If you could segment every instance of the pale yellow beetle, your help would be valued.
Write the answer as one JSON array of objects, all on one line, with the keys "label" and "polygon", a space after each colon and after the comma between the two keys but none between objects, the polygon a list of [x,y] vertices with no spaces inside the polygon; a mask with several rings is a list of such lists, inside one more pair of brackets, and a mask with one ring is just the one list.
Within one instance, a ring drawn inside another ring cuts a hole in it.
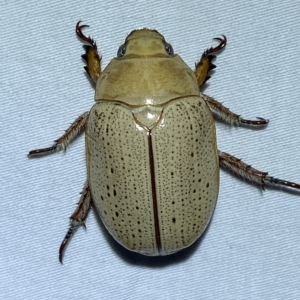
[{"label": "pale yellow beetle", "polygon": [[248,179],[259,184],[264,188],[265,183],[290,187],[300,189],[300,185],[272,177],[247,165],[238,159],[217,149],[215,127],[212,112],[220,118],[234,125],[264,126],[269,122],[261,117],[256,120],[246,120],[230,111],[214,99],[201,93],[200,88],[209,77],[208,72],[215,67],[211,62],[214,57],[211,53],[218,52],[226,45],[226,37],[218,38],[219,45],[204,52],[194,71],[190,69],[178,55],[174,54],[172,48],[156,30],[144,29],[132,31],[119,49],[117,57],[112,60],[102,72],[101,63],[95,40],[82,34],[82,29],[87,26],[78,22],[76,28],[77,36],[86,43],[86,54],[82,56],[87,63],[85,69],[96,85],[95,104],[90,111],[83,114],[73,123],[63,136],[58,139],[52,147],[30,151],[29,155],[43,154],[66,148],[73,138],[84,128],[86,133],[86,155],[88,179],[83,190],[79,205],[71,217],[70,228],[60,247],[59,258],[61,262],[64,250],[70,238],[78,226],[84,224],[92,202],[106,227],[115,239],[127,249],[150,256],[171,254],[189,246],[203,233],[211,218],[217,201],[219,185],[219,164]]}]

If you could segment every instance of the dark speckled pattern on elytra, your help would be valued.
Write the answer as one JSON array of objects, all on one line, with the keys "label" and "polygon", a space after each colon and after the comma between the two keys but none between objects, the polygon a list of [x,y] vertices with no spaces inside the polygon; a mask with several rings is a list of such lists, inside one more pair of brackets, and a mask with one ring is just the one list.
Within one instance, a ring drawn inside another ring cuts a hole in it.
[{"label": "dark speckled pattern on elytra", "polygon": [[[130,110],[122,106],[109,103],[101,103],[95,105],[92,110],[89,119],[87,131],[88,147],[90,154],[89,162],[86,163],[89,166],[88,177],[94,203],[105,225],[114,238],[125,247],[142,253],[148,255],[158,255],[154,238],[155,234],[151,189],[150,173],[149,166],[147,140],[147,136],[144,131],[137,130],[132,114]],[[89,135],[93,137],[93,140],[89,139]]]},{"label": "dark speckled pattern on elytra", "polygon": [[199,97],[195,97],[175,101],[164,109],[164,126],[156,128],[153,140],[156,176],[156,181],[162,248],[163,254],[170,254],[190,245],[203,233],[211,218],[217,201],[219,185],[219,172],[214,123],[210,112],[205,102]]},{"label": "dark speckled pattern on elytra", "polygon": [[[149,156],[149,142],[147,131],[135,123],[131,110],[127,107],[112,103],[104,102],[97,104],[92,108],[89,118],[87,129],[87,159],[89,183],[94,203],[105,225],[114,238],[126,248],[147,255],[164,255],[173,253],[192,244],[204,231],[212,215],[217,200],[219,179],[218,159],[216,147],[214,123],[210,112],[203,100],[199,97],[192,97],[179,100],[175,100],[165,106],[163,110],[163,116],[157,126],[152,129],[151,135],[154,165],[157,207],[153,207],[153,191],[151,183],[151,164]],[[157,239],[155,235],[158,227],[162,250],[157,249]],[[157,218],[153,217],[156,210]]]}]

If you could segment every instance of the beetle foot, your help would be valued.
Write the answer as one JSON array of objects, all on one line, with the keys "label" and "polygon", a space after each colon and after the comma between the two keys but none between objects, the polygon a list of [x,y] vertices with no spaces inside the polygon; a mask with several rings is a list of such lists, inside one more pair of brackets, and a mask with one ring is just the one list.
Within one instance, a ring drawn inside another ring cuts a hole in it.
[{"label": "beetle foot", "polygon": [[51,154],[55,152],[59,151],[64,147],[60,144],[56,143],[52,146],[47,148],[44,148],[32,150],[28,153],[28,157],[38,156],[43,155]]},{"label": "beetle foot", "polygon": [[269,120],[259,117],[257,117],[257,120],[251,120],[242,118],[241,116],[231,111],[221,103],[213,98],[204,94],[201,93],[201,95],[206,102],[213,113],[215,115],[219,118],[225,122],[230,124],[231,125],[243,125],[250,126],[258,128],[268,125],[269,121]]},{"label": "beetle foot", "polygon": [[265,181],[271,185],[276,186],[284,186],[300,190],[300,184],[284,180],[270,176],[266,176]]},{"label": "beetle foot", "polygon": [[43,148],[30,151],[28,155],[29,157],[41,155],[51,154],[58,151],[62,150],[66,150],[67,146],[72,142],[72,140],[76,138],[85,126],[87,120],[88,114],[88,112],[85,112],[76,119],[65,132],[65,134],[60,137],[56,140],[53,142],[55,142],[53,146],[47,148]]},{"label": "beetle foot", "polygon": [[59,260],[62,265],[63,262],[63,256],[67,245],[77,229],[81,224],[81,223],[75,220],[71,220],[70,228],[69,229],[64,239],[63,240],[59,249]]},{"label": "beetle foot", "polygon": [[218,52],[221,50],[226,46],[227,40],[225,35],[223,35],[222,38],[214,38],[214,39],[219,41],[220,42],[218,46],[214,47],[210,47],[210,48],[204,51],[199,62],[195,64],[196,70],[195,68],[195,73],[198,83],[199,87],[201,87],[211,76],[208,75],[209,72],[216,67],[212,62],[212,60],[216,58],[216,56],[211,54],[214,53]]},{"label": "beetle foot", "polygon": [[256,116],[257,120],[253,120],[243,119],[243,118],[239,116],[238,120],[236,121],[237,125],[242,124],[247,125],[260,126],[264,126],[268,124],[270,120],[262,118],[261,117],[257,117]]},{"label": "beetle foot", "polygon": [[81,194],[80,200],[76,209],[70,218],[71,221],[69,229],[64,239],[63,240],[59,249],[59,260],[62,264],[63,257],[66,247],[68,244],[71,238],[72,237],[79,226],[83,225],[84,228],[86,228],[85,222],[84,222],[87,216],[91,206],[91,198],[90,191],[88,186],[88,182],[86,182],[82,191]]},{"label": "beetle foot", "polygon": [[76,26],[76,33],[77,35],[80,39],[89,44],[83,46],[85,50],[86,53],[81,56],[84,59],[87,64],[84,68],[87,73],[91,79],[95,82],[97,81],[101,73],[101,56],[99,56],[96,43],[90,36],[86,36],[82,33],[82,29],[90,26],[86,25],[80,25],[81,21],[79,21]]}]

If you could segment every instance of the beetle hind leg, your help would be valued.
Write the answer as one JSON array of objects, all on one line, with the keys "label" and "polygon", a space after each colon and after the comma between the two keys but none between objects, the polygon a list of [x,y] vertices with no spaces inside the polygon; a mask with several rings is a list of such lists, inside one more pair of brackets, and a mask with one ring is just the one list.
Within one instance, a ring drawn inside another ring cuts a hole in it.
[{"label": "beetle hind leg", "polygon": [[211,53],[213,53],[218,52],[223,49],[226,45],[227,41],[226,36],[222,35],[223,38],[213,38],[216,40],[220,42],[218,46],[214,47],[212,47],[204,51],[199,62],[195,64],[195,73],[198,83],[199,87],[201,87],[211,76],[208,75],[209,72],[216,67],[212,62],[212,60],[217,57]]},{"label": "beetle hind leg", "polygon": [[85,54],[81,56],[85,61],[87,64],[84,68],[91,79],[95,82],[96,82],[99,77],[101,73],[101,56],[99,56],[96,43],[90,36],[86,36],[82,33],[82,29],[90,26],[86,25],[80,25],[81,21],[79,21],[76,25],[76,33],[77,35],[82,41],[87,43],[88,44],[83,46],[86,52]]},{"label": "beetle hind leg", "polygon": [[59,251],[59,261],[62,263],[64,253],[67,245],[77,229],[82,224],[85,228],[85,224],[84,222],[87,216],[91,206],[91,196],[88,184],[88,182],[87,181],[81,193],[81,195],[80,200],[76,209],[70,218],[70,226],[68,231],[66,235],[61,244]]},{"label": "beetle hind leg", "polygon": [[268,172],[263,172],[254,168],[247,164],[242,161],[242,160],[235,157],[234,156],[224,152],[219,151],[219,158],[220,166],[231,171],[236,174],[241,176],[242,178],[250,180],[250,181],[261,185],[262,189],[265,190],[265,185],[275,186],[279,187],[282,186],[296,189],[300,191],[300,184],[284,180],[268,175]]}]

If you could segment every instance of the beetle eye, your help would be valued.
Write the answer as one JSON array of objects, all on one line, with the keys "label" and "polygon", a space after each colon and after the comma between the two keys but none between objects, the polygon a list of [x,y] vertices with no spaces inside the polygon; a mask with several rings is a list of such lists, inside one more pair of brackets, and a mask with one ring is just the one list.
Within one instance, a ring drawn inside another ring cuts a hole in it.
[{"label": "beetle eye", "polygon": [[126,46],[127,45],[123,44],[119,47],[117,54],[117,57],[121,57],[124,56],[124,55],[126,51]]},{"label": "beetle eye", "polygon": [[165,42],[165,47],[166,51],[169,55],[173,55],[174,53],[172,46],[168,43]]}]

